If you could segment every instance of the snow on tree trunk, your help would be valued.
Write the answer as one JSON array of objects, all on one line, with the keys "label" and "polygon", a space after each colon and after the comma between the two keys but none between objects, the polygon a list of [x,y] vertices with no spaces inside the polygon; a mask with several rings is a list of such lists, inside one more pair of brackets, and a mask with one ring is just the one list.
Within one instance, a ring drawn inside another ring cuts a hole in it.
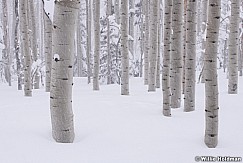
[{"label": "snow on tree trunk", "polygon": [[132,56],[134,56],[134,28],[135,24],[134,21],[135,11],[134,0],[129,0],[129,10],[130,8],[129,15],[129,34],[132,39],[129,39],[129,50]]},{"label": "snow on tree trunk", "polygon": [[36,24],[36,17],[34,9],[34,4],[33,0],[28,0],[29,9],[28,7],[29,13],[29,26],[31,42],[31,50],[33,58],[33,62],[34,61],[36,66],[34,70],[34,75],[33,73],[34,78],[32,79],[34,83],[33,82],[34,89],[39,89],[40,79],[40,75],[39,70],[40,68],[37,62],[38,58],[37,49],[37,41]]},{"label": "snow on tree trunk", "polygon": [[53,26],[54,26],[53,33],[53,54],[54,54],[52,62],[51,88],[50,99],[51,116],[52,124],[52,131],[53,137],[57,142],[64,143],[69,143],[73,142],[74,138],[73,111],[72,113],[72,96],[73,74],[73,64],[74,44],[74,40],[77,18],[80,2],[79,0],[65,0],[61,1],[55,1],[54,17]]},{"label": "snow on tree trunk", "polygon": [[19,1],[20,7],[20,24],[21,38],[21,42],[24,59],[24,92],[25,96],[32,96],[32,90],[31,73],[31,68],[32,64],[31,55],[29,47],[29,40],[28,15],[28,9],[27,4],[28,6],[28,1],[26,0],[21,0]]},{"label": "snow on tree trunk", "polygon": [[157,65],[158,47],[158,0],[155,0],[151,2],[151,20],[150,33],[150,37],[149,62],[149,75],[148,91],[151,92],[156,90],[156,73]]},{"label": "snow on tree trunk", "polygon": [[91,73],[92,75],[90,62],[91,58],[91,23],[92,17],[91,0],[86,0],[86,29],[87,33],[86,42],[86,49],[87,65],[87,72],[88,80],[88,84],[91,83]]},{"label": "snow on tree trunk", "polygon": [[196,44],[197,30],[196,32],[197,25],[197,21],[196,23],[197,18],[196,16],[197,2],[194,0],[188,0],[187,4],[186,23],[186,50],[185,69],[185,83],[184,102],[184,111],[188,112],[191,111],[195,110],[195,84],[196,76],[195,72],[196,64]]},{"label": "snow on tree trunk", "polygon": [[146,0],[145,3],[145,38],[144,43],[145,41],[144,46],[144,84],[147,85],[148,85],[148,81],[149,67],[149,38],[150,34],[149,33],[149,26],[150,28],[149,22],[150,12],[149,10],[150,0]]},{"label": "snow on tree trunk", "polygon": [[[202,28],[201,26],[202,34],[202,47],[201,56],[203,63],[202,65],[204,65],[204,60],[205,50],[206,38],[207,24],[206,26],[207,22],[208,6],[208,0],[203,0],[202,3]],[[201,79],[202,77],[201,82],[204,83],[205,83],[205,74],[203,69],[202,71],[202,75]]]},{"label": "snow on tree trunk", "polygon": [[180,0],[173,0],[172,19],[172,27],[173,33],[171,37],[172,42],[171,47],[171,69],[170,73],[171,77],[170,81],[171,85],[171,94],[172,92],[171,101],[171,107],[174,108],[179,108],[181,104],[181,97],[182,77],[182,53],[183,49],[182,45],[182,40],[183,20],[183,12],[184,2]]},{"label": "snow on tree trunk", "polygon": [[10,38],[9,27],[8,13],[8,9],[7,2],[6,0],[2,0],[2,9],[3,19],[2,17],[3,25],[3,39],[4,49],[2,51],[3,58],[5,63],[4,72],[6,81],[8,82],[9,86],[11,86],[11,72],[10,68],[11,66],[11,62],[10,45]]},{"label": "snow on tree trunk", "polygon": [[76,44],[77,42],[77,69],[78,77],[82,77],[83,75],[83,61],[82,63],[83,54],[81,42],[81,28],[82,24],[81,19],[81,8],[79,11],[77,25],[76,38],[77,36]]},{"label": "snow on tree trunk", "polygon": [[205,74],[205,102],[206,106],[205,111],[206,115],[205,116],[206,120],[205,137],[204,141],[206,145],[210,148],[214,148],[217,146],[218,140],[218,112],[219,108],[218,103],[218,90],[217,67],[217,56],[218,44],[219,30],[221,11],[220,13],[221,4],[221,0],[209,0],[208,16],[207,37],[206,43],[205,60],[205,68],[204,66]]},{"label": "snow on tree trunk", "polygon": [[129,95],[129,57],[128,40],[128,4],[128,0],[122,0],[121,3],[121,53],[122,57],[121,61],[122,65],[121,84],[121,95]]},{"label": "snow on tree trunk", "polygon": [[171,109],[170,105],[171,101],[170,79],[170,75],[169,77],[170,72],[170,68],[171,42],[171,34],[172,12],[172,1],[170,0],[165,0],[164,20],[164,47],[163,60],[162,79],[163,100],[163,115],[166,116],[171,116]]},{"label": "snow on tree trunk", "polygon": [[100,62],[100,1],[95,1],[95,23],[94,21],[95,28],[94,35],[95,35],[94,37],[95,41],[94,39],[95,44],[94,51],[94,66],[93,83],[93,90],[99,90],[99,78]]},{"label": "snow on tree trunk", "polygon": [[50,92],[51,75],[52,63],[52,23],[48,14],[46,13],[45,12],[44,19],[44,40],[45,38],[44,45],[45,62],[45,70],[46,74],[45,83],[45,90],[46,92]]},{"label": "snow on tree trunk", "polygon": [[231,12],[230,25],[230,29],[228,47],[228,70],[229,74],[228,87],[228,93],[231,94],[237,94],[238,86],[238,55],[239,37],[239,31],[240,5],[240,0],[235,0],[231,2]]}]

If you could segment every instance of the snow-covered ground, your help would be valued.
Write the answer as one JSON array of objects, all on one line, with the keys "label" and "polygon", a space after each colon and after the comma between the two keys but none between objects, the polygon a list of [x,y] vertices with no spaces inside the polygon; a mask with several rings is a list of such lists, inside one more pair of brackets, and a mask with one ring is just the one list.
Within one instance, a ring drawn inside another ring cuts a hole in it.
[{"label": "snow-covered ground", "polygon": [[0,96],[1,100],[0,111],[0,163],[193,163],[195,156],[236,156],[243,157],[243,104],[242,100],[243,94],[243,77],[240,78],[240,89],[238,95],[227,95],[227,81],[224,74],[220,72],[219,78],[220,84],[219,143],[216,149],[209,149],[205,146],[203,141],[204,133],[204,84],[197,84],[196,106],[196,111],[189,113],[184,113],[182,109],[174,109],[170,118],[162,116],[162,93],[160,89],[155,93],[148,93],[141,78],[131,78],[131,96],[120,96],[120,87],[117,85],[101,86],[101,91],[97,92],[93,91],[91,85],[86,85],[86,79],[82,78],[75,78],[73,97],[73,108],[75,116],[75,128],[76,136],[74,144],[59,144],[54,141],[51,136],[51,127],[49,107],[49,94],[44,92],[44,89],[33,91],[33,98],[24,97],[22,91],[17,91],[15,86],[9,87],[5,84],[0,84]]}]

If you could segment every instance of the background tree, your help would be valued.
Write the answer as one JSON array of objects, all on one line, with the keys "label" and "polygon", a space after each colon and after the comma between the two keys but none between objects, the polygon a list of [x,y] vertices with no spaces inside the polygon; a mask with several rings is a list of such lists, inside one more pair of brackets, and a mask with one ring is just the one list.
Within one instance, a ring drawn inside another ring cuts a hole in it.
[{"label": "background tree", "polygon": [[53,54],[51,82],[50,105],[51,112],[52,128],[52,133],[53,137],[57,142],[64,143],[69,143],[73,142],[74,138],[73,111],[72,113],[72,96],[73,74],[73,65],[74,43],[74,39],[77,19],[80,2],[79,0],[65,0],[61,1],[55,1],[54,17],[53,24],[54,27],[53,32]]}]

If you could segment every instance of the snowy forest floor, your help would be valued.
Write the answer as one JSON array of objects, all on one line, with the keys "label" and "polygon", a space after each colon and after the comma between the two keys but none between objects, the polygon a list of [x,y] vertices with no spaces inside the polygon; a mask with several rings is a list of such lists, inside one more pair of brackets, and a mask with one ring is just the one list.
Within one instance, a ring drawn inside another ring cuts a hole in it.
[{"label": "snowy forest floor", "polygon": [[234,156],[243,157],[243,88],[243,77],[239,78],[240,86],[238,95],[228,95],[226,75],[219,71],[220,108],[219,113],[219,143],[216,149],[208,149],[204,143],[204,84],[196,84],[196,111],[189,113],[184,113],[183,108],[179,109],[173,109],[171,118],[162,116],[162,93],[161,89],[154,93],[148,93],[146,85],[144,87],[142,78],[131,78],[130,91],[131,96],[120,96],[120,85],[105,85],[101,86],[101,91],[94,92],[91,85],[86,85],[86,78],[75,78],[73,92],[73,107],[75,122],[75,130],[76,136],[74,144],[58,144],[52,138],[49,105],[49,93],[44,92],[44,89],[34,90],[32,98],[24,97],[22,91],[17,91],[15,82],[13,87],[8,87],[5,83],[0,84],[0,96],[1,100],[0,111],[0,162],[3,163],[190,163],[194,162],[195,156]]}]

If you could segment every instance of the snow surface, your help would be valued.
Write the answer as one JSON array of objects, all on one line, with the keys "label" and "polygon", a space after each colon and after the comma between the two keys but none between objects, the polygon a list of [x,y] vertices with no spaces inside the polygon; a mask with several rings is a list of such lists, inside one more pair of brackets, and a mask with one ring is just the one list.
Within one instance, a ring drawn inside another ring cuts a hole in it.
[{"label": "snow surface", "polygon": [[[194,162],[195,156],[243,156],[243,132],[242,128],[243,124],[243,113],[242,104],[243,90],[240,88],[238,95],[227,95],[227,81],[224,74],[220,72],[219,79],[220,82],[219,143],[216,149],[208,149],[204,144],[204,84],[197,84],[196,105],[196,111],[189,113],[184,113],[182,109],[173,109],[171,118],[162,116],[162,93],[160,88],[156,93],[148,93],[146,85],[144,87],[142,78],[131,78],[131,85],[130,96],[120,96],[120,86],[116,85],[101,85],[101,91],[96,92],[92,90],[92,84],[88,86],[86,78],[75,78],[73,91],[73,106],[75,122],[75,130],[76,136],[74,144],[60,144],[55,142],[52,138],[49,105],[49,93],[44,92],[44,89],[38,90],[34,90],[33,97],[24,97],[23,92],[16,90],[16,82],[13,87],[8,87],[7,84],[0,84],[0,96],[1,100],[0,115],[0,163],[190,163]],[[243,79],[241,76],[239,85],[243,86]]]}]

